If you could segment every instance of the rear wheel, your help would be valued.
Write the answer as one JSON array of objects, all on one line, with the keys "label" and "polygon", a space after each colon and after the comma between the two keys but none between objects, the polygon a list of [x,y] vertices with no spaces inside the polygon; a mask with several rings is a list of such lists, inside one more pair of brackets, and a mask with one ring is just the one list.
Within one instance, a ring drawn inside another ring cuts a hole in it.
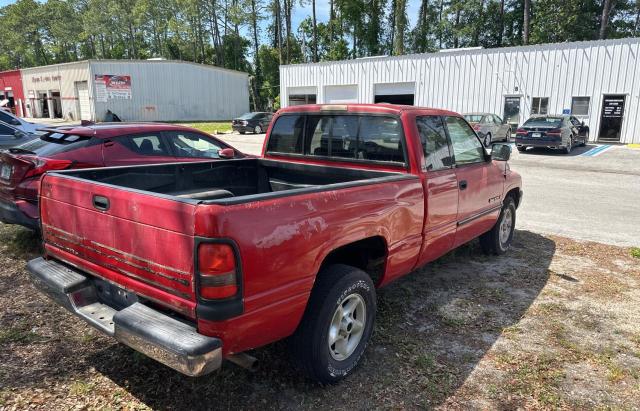
[{"label": "rear wheel", "polygon": [[528,147],[522,147],[518,146],[517,149],[520,152],[525,152],[527,148]]},{"label": "rear wheel", "polygon": [[245,134],[245,131],[239,131],[240,134]]},{"label": "rear wheel", "polygon": [[492,138],[491,133],[488,133],[485,135],[484,142],[485,147],[490,147],[492,142]]},{"label": "rear wheel", "polygon": [[322,383],[334,383],[344,378],[353,371],[360,359],[372,334],[376,312],[375,286],[368,274],[354,267],[337,264],[323,269],[319,274],[302,320],[298,328],[290,340],[293,357],[299,368],[312,379]]},{"label": "rear wheel", "polygon": [[493,228],[489,231],[481,236],[480,237],[480,243],[483,250],[486,254],[500,255],[506,252],[511,245],[514,234],[516,218],[516,210],[515,203],[512,197],[510,196],[505,199],[498,219]]},{"label": "rear wheel", "polygon": [[564,153],[566,154],[570,154],[572,150],[573,146],[573,136],[570,136],[569,140],[568,141],[567,146],[564,147]]},{"label": "rear wheel", "polygon": [[260,125],[257,125],[254,129],[254,134],[260,134],[262,133],[262,129]]}]

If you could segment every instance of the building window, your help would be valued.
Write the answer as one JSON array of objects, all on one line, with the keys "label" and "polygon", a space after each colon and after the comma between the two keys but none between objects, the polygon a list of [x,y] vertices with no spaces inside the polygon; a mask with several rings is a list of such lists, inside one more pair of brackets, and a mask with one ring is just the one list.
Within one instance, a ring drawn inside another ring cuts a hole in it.
[{"label": "building window", "polygon": [[578,116],[589,116],[590,97],[573,97],[571,107],[571,114]]},{"label": "building window", "polygon": [[540,115],[544,115],[548,114],[548,104],[549,98],[547,97],[535,97],[532,99],[532,103],[531,114],[533,115],[537,114]]}]

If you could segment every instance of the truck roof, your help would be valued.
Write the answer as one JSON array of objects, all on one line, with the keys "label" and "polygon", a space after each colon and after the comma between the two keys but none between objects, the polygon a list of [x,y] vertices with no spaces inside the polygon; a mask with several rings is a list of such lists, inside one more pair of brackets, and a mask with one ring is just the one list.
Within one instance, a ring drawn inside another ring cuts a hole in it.
[{"label": "truck roof", "polygon": [[395,114],[399,114],[403,112],[416,111],[427,112],[426,115],[448,115],[459,116],[459,114],[448,110],[406,105],[399,105],[384,103],[377,103],[375,104],[321,104],[307,105],[291,106],[280,110],[280,113],[305,112],[339,111],[382,114],[380,113]]},{"label": "truck roof", "polygon": [[124,122],[120,123],[102,123],[85,125],[53,127],[40,129],[43,131],[60,133],[65,134],[72,134],[82,136],[93,136],[101,138],[108,138],[133,133],[165,131],[175,131],[189,129],[191,128],[180,125],[161,123],[131,123]]}]

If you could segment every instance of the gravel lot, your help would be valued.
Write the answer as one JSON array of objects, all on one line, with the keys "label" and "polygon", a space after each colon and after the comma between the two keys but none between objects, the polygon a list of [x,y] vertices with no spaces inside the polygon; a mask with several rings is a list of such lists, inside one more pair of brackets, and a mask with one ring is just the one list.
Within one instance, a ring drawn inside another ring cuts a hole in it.
[{"label": "gravel lot", "polygon": [[260,361],[260,368],[254,374],[226,362],[221,371],[198,379],[184,377],[126,347],[113,342],[38,294],[29,282],[24,267],[26,261],[39,252],[37,239],[26,230],[0,225],[0,409],[189,409],[226,408],[304,409],[435,408],[459,409],[572,408],[632,409],[640,405],[640,259],[633,257],[631,249],[518,231],[513,249],[503,257],[485,257],[475,241],[401,280],[379,293],[378,302],[380,310],[373,340],[355,374],[340,385],[324,387],[303,380],[288,364],[286,341],[252,352]]}]

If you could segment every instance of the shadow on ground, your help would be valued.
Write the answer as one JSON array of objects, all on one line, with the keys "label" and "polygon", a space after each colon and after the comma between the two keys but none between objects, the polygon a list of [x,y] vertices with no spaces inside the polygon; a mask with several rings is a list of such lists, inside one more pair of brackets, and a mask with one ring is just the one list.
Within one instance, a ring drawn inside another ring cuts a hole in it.
[{"label": "shadow on ground", "polygon": [[[461,385],[503,332],[518,322],[548,281],[548,269],[556,247],[552,240],[527,231],[517,231],[513,250],[501,257],[485,257],[475,242],[461,248],[379,292],[379,311],[374,338],[356,373],[339,385],[323,387],[305,380],[289,365],[286,342],[280,342],[253,352],[260,362],[259,371],[252,373],[228,363],[219,372],[197,379],[185,377],[124,346],[108,343],[78,359],[85,366],[90,366],[145,404],[155,409],[255,408],[262,406],[280,408],[312,407],[363,408],[386,406],[434,406],[441,403]],[[80,371],[77,362],[70,368]]]},{"label": "shadow on ground", "polygon": [[573,157],[582,155],[590,150],[599,147],[595,144],[588,144],[584,146],[579,146],[573,147],[571,153],[567,154],[563,152],[565,151],[543,148],[529,148],[525,151],[520,153],[526,155],[533,155],[556,156]]}]

